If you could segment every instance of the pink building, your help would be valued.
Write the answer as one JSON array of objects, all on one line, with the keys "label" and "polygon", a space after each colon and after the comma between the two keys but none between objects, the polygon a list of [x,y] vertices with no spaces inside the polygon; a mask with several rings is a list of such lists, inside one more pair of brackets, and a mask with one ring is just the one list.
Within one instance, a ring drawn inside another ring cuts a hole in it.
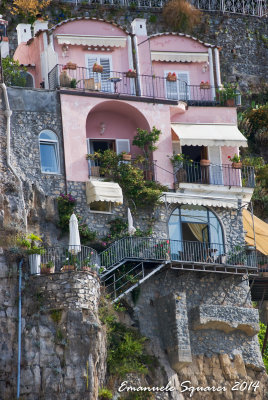
[{"label": "pink building", "polygon": [[[236,108],[234,103],[229,106],[221,80],[218,48],[188,35],[171,33],[165,33],[148,36],[145,19],[135,19],[132,23],[132,33],[128,32],[115,23],[89,18],[78,18],[61,22],[49,30],[45,21],[36,21],[34,25],[34,35],[32,39],[30,25],[21,24],[17,26],[19,44],[14,57],[27,67],[33,78],[33,86],[59,90],[61,100],[66,174],[67,181],[78,182],[100,180],[98,165],[94,162],[87,162],[85,155],[99,150],[112,149],[118,153],[127,152],[134,158],[141,151],[131,143],[139,128],[151,130],[154,126],[162,131],[157,148],[152,155],[149,177],[169,186],[171,191],[165,194],[166,201],[209,206],[234,207],[238,200],[249,201],[252,193],[254,174],[252,169],[235,169],[227,158],[239,153],[239,147],[248,145],[246,140],[237,128]],[[178,153],[185,155],[173,166],[169,158]],[[102,73],[95,70],[94,64],[101,66]]]}]

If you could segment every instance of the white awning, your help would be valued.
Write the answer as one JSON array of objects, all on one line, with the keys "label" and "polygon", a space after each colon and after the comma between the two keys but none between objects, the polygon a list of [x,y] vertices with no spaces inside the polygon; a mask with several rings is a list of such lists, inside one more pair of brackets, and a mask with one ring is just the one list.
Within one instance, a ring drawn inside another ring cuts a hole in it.
[{"label": "white awning", "polygon": [[123,202],[123,197],[122,190],[118,183],[112,182],[107,182],[95,180],[93,181],[86,182],[86,192],[87,204],[89,204],[93,202],[100,201],[113,202],[122,204]]},{"label": "white awning", "polygon": [[178,52],[158,51],[152,51],[151,53],[151,57],[152,61],[176,62],[207,62],[208,60],[208,53],[198,52]]},{"label": "white awning", "polygon": [[166,202],[170,204],[180,204],[197,205],[211,207],[216,207],[233,208],[237,207],[237,199],[217,199],[210,197],[207,198],[203,197],[195,197],[190,195],[188,196],[183,194],[177,193],[169,193],[171,194],[166,194],[161,197],[160,200],[162,202]]},{"label": "white awning", "polygon": [[247,140],[238,129],[236,125],[224,124],[190,124],[174,123],[170,125],[178,137],[181,145],[204,146],[222,146],[243,147],[247,147]]},{"label": "white awning", "polygon": [[103,36],[81,35],[59,34],[56,36],[59,44],[74,45],[94,46],[111,47],[126,47],[127,39],[126,37],[116,36]]}]

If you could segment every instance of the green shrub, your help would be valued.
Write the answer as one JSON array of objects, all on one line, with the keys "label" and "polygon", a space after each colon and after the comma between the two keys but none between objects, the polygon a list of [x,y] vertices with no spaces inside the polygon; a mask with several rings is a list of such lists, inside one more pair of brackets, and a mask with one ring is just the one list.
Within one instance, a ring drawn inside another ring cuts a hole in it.
[{"label": "green shrub", "polygon": [[[265,338],[266,328],[267,328],[266,325],[261,322],[260,323],[260,331],[258,335],[260,347],[260,348],[262,352],[264,339]],[[267,374],[268,372],[268,347],[266,343],[266,347],[263,353],[262,358],[263,356],[263,361],[266,368]]]},{"label": "green shrub", "polygon": [[109,389],[105,388],[101,388],[100,390],[99,388],[98,395],[98,399],[101,400],[109,400],[113,398],[113,394],[112,393]]},{"label": "green shrub", "polygon": [[24,67],[21,67],[19,62],[8,56],[7,57],[2,59],[2,63],[4,80],[5,84],[9,86],[9,85],[14,86],[25,87],[26,83],[26,77],[22,74],[28,70]]}]

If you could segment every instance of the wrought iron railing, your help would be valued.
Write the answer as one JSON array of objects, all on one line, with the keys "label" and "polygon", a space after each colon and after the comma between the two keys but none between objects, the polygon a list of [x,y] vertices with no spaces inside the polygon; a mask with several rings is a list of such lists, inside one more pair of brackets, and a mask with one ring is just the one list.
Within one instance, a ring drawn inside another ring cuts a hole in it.
[{"label": "wrought iron railing", "polygon": [[[243,0],[239,1],[235,0],[192,0],[188,2],[190,2],[197,8],[204,11],[210,11],[226,13],[231,13],[254,16],[261,17],[267,15],[267,5],[265,0]],[[61,0],[64,2],[69,3],[73,3],[77,5],[82,3],[86,3],[92,5],[99,4],[105,6],[129,7],[133,9],[138,8],[150,9],[153,8],[162,8],[166,4],[167,0]]]},{"label": "wrought iron railing", "polygon": [[256,251],[249,252],[245,246],[228,246],[227,252],[223,243],[204,243],[196,241],[184,241],[163,239],[151,238],[126,237],[114,243],[106,250],[100,253],[100,262],[102,266],[108,269],[121,262],[126,259],[133,260],[147,260],[162,261],[167,260],[183,262],[231,265],[241,265],[246,267],[257,268]]},{"label": "wrought iron railing", "polygon": [[[139,161],[138,159],[132,159],[128,161],[124,160],[123,160],[119,162],[129,164],[138,168],[142,170],[144,175],[144,179],[147,180],[153,180],[153,181],[157,180],[156,171],[156,162]],[[98,178],[111,178],[111,176],[109,172],[105,172],[107,168],[103,169],[102,165],[99,160],[90,160],[89,158],[88,163],[89,173],[89,177]]]},{"label": "wrought iron railing", "polygon": [[[126,96],[147,98],[155,100],[176,101],[183,101],[194,106],[223,106],[227,105],[224,90],[220,90],[216,86],[192,85],[187,84],[187,82],[179,80],[172,82],[163,77],[152,75],[138,75],[134,78],[128,77],[126,72],[110,71],[105,71],[102,73],[97,73],[87,68],[78,66],[74,69],[69,69],[63,65],[57,65],[48,73],[49,88],[53,90],[58,87],[72,89],[81,90],[94,93],[113,94]],[[237,93],[236,98],[232,99],[234,105],[241,94]]]},{"label": "wrought iron railing", "polygon": [[73,266],[77,270],[82,270],[83,268],[88,266],[92,269],[97,268],[99,264],[99,256],[97,252],[93,248],[81,245],[82,246],[63,246],[47,247],[42,251],[41,256],[41,273],[43,268],[48,269],[54,267],[55,271],[58,272],[65,266]]},{"label": "wrought iron railing", "polygon": [[177,164],[174,168],[174,177],[175,185],[178,185],[180,183],[198,183],[207,184],[229,186],[244,187],[248,187],[252,188],[255,187],[255,178],[254,167],[250,166],[244,166],[240,169],[233,168],[232,165],[224,164],[221,165],[211,164],[208,166],[201,166],[199,162],[184,161]]}]

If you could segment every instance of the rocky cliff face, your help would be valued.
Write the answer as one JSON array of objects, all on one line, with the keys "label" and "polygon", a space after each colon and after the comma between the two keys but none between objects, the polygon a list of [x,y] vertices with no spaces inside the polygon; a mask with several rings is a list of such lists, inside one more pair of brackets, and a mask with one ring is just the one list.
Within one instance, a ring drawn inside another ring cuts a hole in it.
[{"label": "rocky cliff face", "polygon": [[[67,272],[44,276],[33,276],[23,279],[22,302],[22,328],[21,379],[20,390],[21,398],[30,400],[39,399],[49,400],[64,399],[86,399],[93,400],[97,399],[98,388],[103,384],[105,378],[106,364],[106,336],[104,327],[100,323],[98,316],[98,301],[100,293],[100,286],[98,278],[86,272],[72,273]],[[1,261],[1,273],[5,278],[5,286],[0,285],[0,325],[1,345],[0,370],[0,400],[9,400],[15,397],[16,390],[17,368],[18,295],[17,278],[7,278],[10,270],[2,256]]]}]

